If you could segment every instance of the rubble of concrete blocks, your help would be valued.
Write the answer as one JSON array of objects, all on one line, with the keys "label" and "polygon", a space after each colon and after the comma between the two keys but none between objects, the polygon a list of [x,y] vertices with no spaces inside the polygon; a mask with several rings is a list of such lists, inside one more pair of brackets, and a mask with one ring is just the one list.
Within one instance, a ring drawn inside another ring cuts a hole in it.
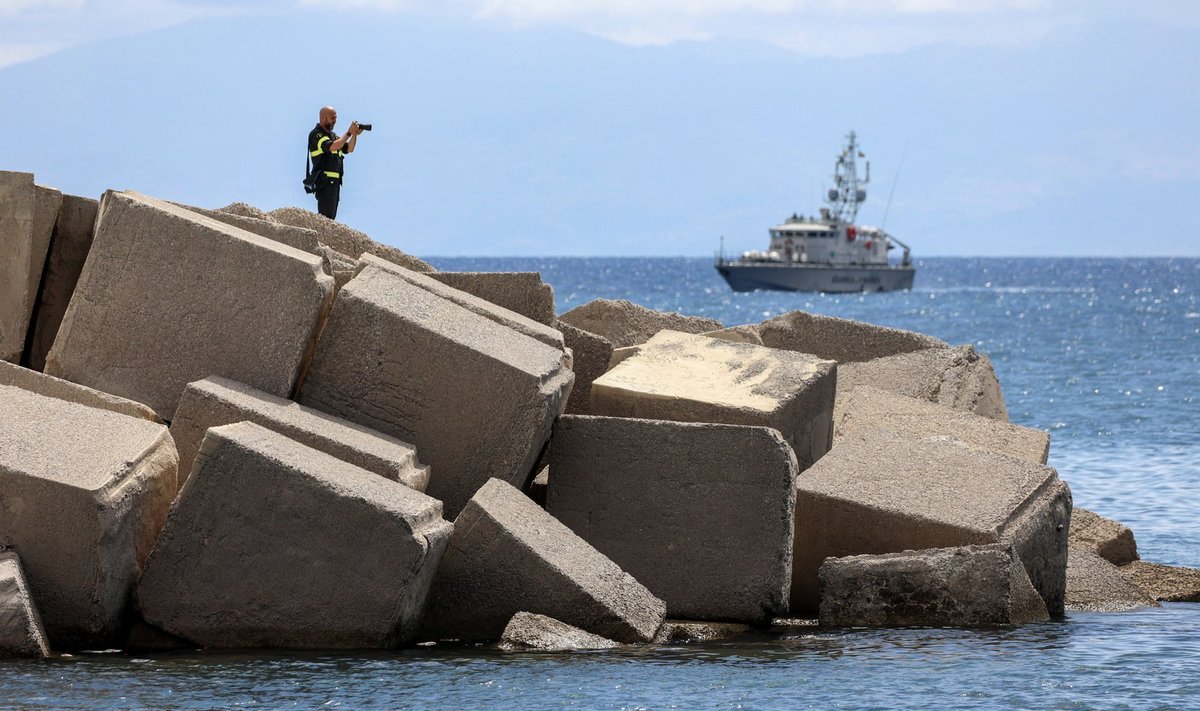
[{"label": "rubble of concrete blocks", "polygon": [[62,197],[58,190],[35,184],[33,174],[5,171],[0,171],[0,254],[4,255],[0,262],[0,359],[19,364],[25,349],[27,336],[40,287],[43,271]]},{"label": "rubble of concrete blocks", "polygon": [[17,554],[10,550],[0,549],[0,658],[13,657],[43,658],[50,655],[50,647],[38,611],[35,606]]},{"label": "rubble of concrete blocks", "polygon": [[64,194],[54,226],[46,258],[36,305],[30,321],[27,348],[21,363],[34,370],[43,371],[46,357],[56,336],[91,246],[98,203],[95,199]]},{"label": "rubble of concrete blocks", "polygon": [[1088,548],[1070,546],[1069,550],[1065,591],[1065,609],[1069,611],[1092,612],[1120,612],[1149,607],[1158,607],[1159,603],[1149,594],[1122,574],[1119,568]]},{"label": "rubble of concrete blocks", "polygon": [[1139,560],[1136,543],[1132,530],[1123,525],[1083,508],[1074,508],[1070,533],[1070,545],[1091,550],[1114,565],[1121,566]]},{"label": "rubble of concrete blocks", "polygon": [[1121,565],[1117,569],[1126,579],[1155,600],[1165,602],[1200,602],[1200,569],[1180,566],[1165,565],[1138,560]]},{"label": "rubble of concrete blocks", "polygon": [[609,649],[620,646],[617,642],[593,634],[546,616],[522,611],[514,615],[506,626],[496,646],[501,650],[512,651],[560,652],[605,649]]},{"label": "rubble of concrete blocks", "polygon": [[661,330],[670,330],[685,333],[696,334],[723,329],[724,325],[714,319],[653,310],[625,300],[596,299],[559,315],[558,320],[575,327],[603,337],[616,348],[632,346],[647,342]]},{"label": "rubble of concrete blocks", "polygon": [[453,288],[473,295],[500,306],[546,326],[553,326],[556,318],[553,288],[542,281],[540,273],[536,272],[431,272],[430,277]]},{"label": "rubble of concrete blocks", "polygon": [[562,333],[565,347],[571,349],[573,360],[572,368],[575,375],[575,382],[564,412],[571,414],[591,414],[590,404],[591,388],[593,381],[607,372],[614,350],[612,343],[606,338],[576,327],[561,321],[555,321],[555,328]]},{"label": "rubble of concrete blocks", "polygon": [[799,311],[792,311],[769,319],[757,325],[756,330],[763,344],[769,347],[809,353],[825,359],[834,360],[840,364],[865,361],[933,348],[948,348],[950,344],[928,335],[851,320]]},{"label": "rubble of concrete blocks", "polygon": [[[437,271],[432,265],[392,246],[374,241],[364,233],[311,211],[296,207],[287,207],[270,211],[260,217],[280,224],[312,230],[317,233],[319,242],[340,254],[355,260],[364,254],[370,254],[402,267],[419,272],[432,272]],[[221,210],[235,215],[246,211],[229,206]]]}]

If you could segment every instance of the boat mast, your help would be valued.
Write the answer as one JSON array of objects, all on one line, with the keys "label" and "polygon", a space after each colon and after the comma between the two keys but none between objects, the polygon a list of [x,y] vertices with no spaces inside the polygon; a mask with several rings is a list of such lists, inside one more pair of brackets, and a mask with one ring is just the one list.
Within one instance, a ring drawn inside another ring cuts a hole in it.
[{"label": "boat mast", "polygon": [[834,187],[827,192],[826,201],[830,206],[831,215],[835,220],[853,225],[859,205],[866,200],[866,192],[863,188],[869,181],[869,162],[866,163],[865,176],[860,180],[857,175],[857,158],[865,157],[858,149],[855,132],[851,131],[847,137],[847,146],[838,157],[834,177]]}]

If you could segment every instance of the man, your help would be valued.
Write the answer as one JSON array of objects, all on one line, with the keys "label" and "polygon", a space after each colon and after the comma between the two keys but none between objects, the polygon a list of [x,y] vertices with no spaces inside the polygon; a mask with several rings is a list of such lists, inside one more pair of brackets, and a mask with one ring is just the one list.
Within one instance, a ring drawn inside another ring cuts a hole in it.
[{"label": "man", "polygon": [[332,131],[337,119],[337,112],[332,106],[324,106],[319,113],[319,121],[308,137],[308,151],[313,163],[312,171],[315,176],[315,193],[320,214],[331,219],[336,219],[344,168],[344,157],[355,150],[357,137],[363,131],[358,122],[352,122],[345,136],[340,137]]}]

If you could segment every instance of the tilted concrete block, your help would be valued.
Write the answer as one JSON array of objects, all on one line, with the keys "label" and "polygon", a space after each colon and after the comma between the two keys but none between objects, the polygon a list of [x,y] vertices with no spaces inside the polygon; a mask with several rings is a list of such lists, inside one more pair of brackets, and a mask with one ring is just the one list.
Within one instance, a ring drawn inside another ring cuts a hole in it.
[{"label": "tilted concrete block", "polygon": [[1045,603],[1032,585],[1023,565],[1010,545],[990,544],[874,555],[864,555],[826,559],[819,570],[821,594],[819,619],[822,626],[950,626],[1015,625],[1049,620]]},{"label": "tilted concrete block", "polygon": [[935,404],[924,400],[896,394],[870,386],[859,386],[838,401],[834,417],[834,447],[841,437],[860,429],[873,429],[881,427],[919,437],[953,437],[971,445],[1024,460],[1043,464],[1047,462],[1050,440],[1049,432],[1016,425]]},{"label": "tilted concrete block", "polygon": [[565,346],[573,352],[572,368],[575,375],[575,381],[565,411],[571,414],[590,414],[590,395],[592,382],[607,371],[613,352],[612,344],[603,337],[559,321],[555,326],[563,335]]},{"label": "tilted concrete block", "polygon": [[45,359],[54,341],[92,244],[98,201],[91,198],[63,195],[45,264],[41,286],[31,325],[33,332],[29,339],[24,363],[27,367],[40,371],[44,369]]},{"label": "tilted concrete block", "polygon": [[1153,597],[1120,572],[1119,568],[1101,557],[1092,550],[1070,546],[1066,576],[1065,609],[1073,611],[1104,612],[1116,612],[1160,606]]},{"label": "tilted concrete block", "polygon": [[1120,566],[1117,569],[1126,579],[1155,600],[1173,602],[1200,602],[1200,569],[1178,566],[1170,566],[1137,560]]},{"label": "tilted concrete block", "polygon": [[252,423],[244,422],[210,429],[201,446],[196,468],[183,488],[135,590],[138,605],[147,623],[203,646],[222,648],[385,648],[412,639],[432,577],[451,532],[437,501],[402,485],[305,446]]},{"label": "tilted concrete block", "polygon": [[778,429],[795,452],[801,471],[822,456],[830,447],[832,436],[832,416],[837,375],[835,363],[809,355],[670,331],[658,333],[631,355],[592,383],[591,414],[621,417],[760,426]]},{"label": "tilted concrete block", "polygon": [[443,502],[448,515],[455,515],[482,484],[493,476],[524,489],[570,390],[573,375],[563,361],[563,352],[446,300],[385,269],[368,266],[340,291],[298,399],[301,403],[379,431],[415,446],[432,471],[427,493]]},{"label": "tilted concrete block", "polygon": [[625,300],[597,299],[572,309],[559,316],[559,320],[581,329],[604,337],[616,348],[631,346],[647,342],[656,334],[665,329],[684,333],[697,334],[723,329],[724,325],[714,319],[653,310]]},{"label": "tilted concrete block", "polygon": [[769,347],[808,353],[842,363],[859,362],[932,348],[948,348],[949,344],[941,340],[924,334],[847,319],[804,312],[796,310],[774,317],[759,324],[757,329],[763,344]]},{"label": "tilted concrete block", "polygon": [[245,421],[249,421],[331,456],[423,492],[428,484],[429,470],[419,460],[415,448],[390,436],[301,405],[293,401],[267,394],[244,384],[215,376],[188,385],[182,397],[170,430],[180,456],[180,487],[188,478],[205,434],[209,428]]},{"label": "tilted concrete block", "polygon": [[1071,546],[1085,548],[1092,550],[1114,565],[1122,566],[1139,559],[1136,543],[1133,533],[1129,528],[1117,522],[1100,516],[1088,510],[1077,507],[1073,509],[1069,538]]},{"label": "tilted concrete block", "polygon": [[24,351],[53,229],[62,199],[60,191],[34,184],[33,174],[0,171],[0,253],[3,257],[0,261],[0,359],[18,364]]},{"label": "tilted concrete block", "polygon": [[636,580],[513,487],[499,480],[488,480],[471,499],[454,522],[454,534],[435,579],[420,637],[431,639],[493,640],[499,638],[511,617],[521,611],[545,615],[595,634],[620,642],[645,642],[651,640],[665,615],[665,605]]},{"label": "tilted concrete block", "polygon": [[178,458],[165,425],[0,385],[0,545],[14,548],[18,553],[50,639],[54,647],[110,646],[123,640],[131,589],[164,521],[176,490]]},{"label": "tilted concrete block", "polygon": [[797,463],[795,455],[777,430],[761,427],[565,415],[556,422],[551,448],[547,511],[662,599],[671,618],[763,622],[787,612],[791,579]]},{"label": "tilted concrete block", "polygon": [[315,230],[284,224],[271,220],[252,217],[230,212],[225,209],[215,210],[196,207],[179,203],[171,203],[178,206],[224,223],[309,253],[316,254],[319,246],[318,234]]},{"label": "tilted concrete block", "polygon": [[593,634],[546,616],[525,612],[518,612],[507,624],[498,643],[498,648],[509,651],[534,651],[557,652],[614,648],[620,646],[617,642]]},{"label": "tilted concrete block", "polygon": [[21,567],[18,555],[14,551],[0,549],[0,657],[29,657],[40,658],[49,656],[50,650],[43,626]]},{"label": "tilted concrete block", "polygon": [[543,282],[539,272],[443,272],[430,273],[430,277],[442,283],[500,306],[541,324],[553,327],[556,319],[553,287]]},{"label": "tilted concrete block", "polygon": [[322,257],[324,269],[329,274],[335,278],[335,290],[339,291],[357,273],[359,264],[357,259],[344,255],[325,245],[320,245],[317,249],[317,253]]},{"label": "tilted concrete block", "polygon": [[333,279],[321,271],[321,258],[138,193],[107,193],[102,200],[92,249],[45,367],[47,373],[144,403],[170,421],[186,383],[219,374],[281,397],[290,394],[333,296]]},{"label": "tilted concrete block", "polygon": [[355,257],[367,253],[377,256],[407,269],[422,272],[438,271],[431,265],[390,245],[377,242],[364,233],[341,223],[305,209],[297,207],[287,207],[270,211],[266,216],[280,223],[315,230],[321,243],[329,246],[341,253]]},{"label": "tilted concrete block", "polygon": [[1052,616],[1062,614],[1068,530],[1071,504],[1069,489],[1053,468],[982,450],[948,438],[917,438],[880,429],[849,434],[798,479],[792,606],[798,612],[815,612],[819,604],[818,569],[826,558],[995,543],[1012,544]]},{"label": "tilted concrete block", "polygon": [[5,362],[0,362],[0,384],[23,389],[44,396],[123,414],[161,424],[162,421],[153,410],[143,404],[32,370]]},{"label": "tilted concrete block", "polygon": [[952,348],[933,348],[860,362],[845,363],[839,367],[838,397],[842,398],[859,386],[867,385],[906,396],[925,400],[993,419],[1008,422],[1008,416],[1000,386],[988,356],[977,353],[971,345],[964,345]]}]

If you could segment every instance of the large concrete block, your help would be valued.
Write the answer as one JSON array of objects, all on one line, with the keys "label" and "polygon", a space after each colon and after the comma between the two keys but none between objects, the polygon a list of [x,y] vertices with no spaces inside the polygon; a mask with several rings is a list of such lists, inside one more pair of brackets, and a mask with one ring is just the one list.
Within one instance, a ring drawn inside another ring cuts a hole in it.
[{"label": "large concrete block", "polygon": [[427,493],[444,502],[447,515],[456,515],[482,484],[493,476],[523,489],[569,393],[574,376],[563,362],[563,352],[450,302],[385,269],[369,265],[340,291],[298,399],[301,403],[379,431],[415,446],[432,473]]},{"label": "large concrete block", "polygon": [[602,649],[607,649],[621,646],[616,642],[593,634],[546,616],[525,612],[518,612],[507,624],[498,643],[498,647],[507,651],[530,651],[557,652]]},{"label": "large concrete block", "polygon": [[829,453],[798,478],[792,605],[796,612],[816,612],[819,603],[818,570],[825,558],[994,543],[1012,544],[1052,616],[1062,614],[1071,492],[1053,468],[975,448],[949,438],[919,438],[882,430],[856,432],[841,439]]},{"label": "large concrete block", "polygon": [[1126,579],[1155,600],[1173,602],[1200,602],[1200,569],[1178,566],[1170,566],[1137,560],[1120,566],[1117,569]]},{"label": "large concrete block", "polygon": [[797,463],[795,455],[777,430],[761,427],[565,415],[556,422],[551,448],[547,511],[662,599],[671,618],[763,622],[786,613],[791,579]]},{"label": "large concrete block", "polygon": [[32,332],[28,340],[24,363],[28,367],[40,371],[44,369],[45,359],[57,334],[92,243],[98,200],[64,194],[45,263],[40,290],[31,323]]},{"label": "large concrete block", "polygon": [[1009,545],[991,544],[826,559],[819,570],[821,593],[819,620],[822,626],[951,626],[1014,625],[1049,620],[1045,603],[1032,585],[1022,563]]},{"label": "large concrete block", "polygon": [[333,294],[333,279],[321,271],[321,258],[138,193],[108,193],[102,198],[94,243],[46,365],[47,373],[144,403],[170,421],[186,383],[219,374],[279,396],[289,396]]},{"label": "large concrete block", "polygon": [[0,254],[4,255],[0,262],[0,360],[18,363],[24,351],[54,225],[62,198],[60,191],[36,185],[32,174],[0,171]]},{"label": "large concrete block", "polygon": [[539,272],[432,272],[430,277],[442,283],[500,306],[546,326],[553,326],[556,320],[553,287],[543,282]]},{"label": "large concrete block", "polygon": [[1002,421],[1009,421],[999,382],[988,356],[976,352],[972,346],[965,345],[952,348],[932,348],[860,362],[845,363],[839,368],[838,397],[843,397],[860,385],[868,385],[899,394],[920,399]]},{"label": "large concrete block", "polygon": [[23,389],[41,395],[118,413],[162,424],[162,420],[148,407],[143,404],[32,370],[5,362],[0,362],[0,384]]},{"label": "large concrete block", "polygon": [[64,648],[97,645],[110,646],[124,639],[130,592],[166,516],[176,490],[177,454],[165,425],[0,385],[0,545],[14,548],[19,554],[52,645]]},{"label": "large concrete block", "polygon": [[842,363],[859,362],[932,348],[948,348],[949,344],[936,338],[919,333],[857,321],[799,311],[792,311],[761,322],[757,329],[765,346],[807,353]]},{"label": "large concrete block", "polygon": [[590,414],[590,397],[592,381],[607,372],[614,350],[612,344],[603,337],[559,321],[555,326],[563,335],[565,346],[571,350],[573,355],[572,369],[575,374],[575,381],[565,411],[572,414]]},{"label": "large concrete block", "polygon": [[1071,546],[1089,549],[1115,565],[1122,566],[1139,559],[1136,543],[1133,533],[1128,527],[1084,509],[1077,507],[1073,509],[1069,538]]},{"label": "large concrete block", "polygon": [[837,375],[835,363],[809,355],[671,331],[660,332],[592,384],[591,414],[621,417],[760,426],[778,429],[795,452],[801,471],[822,456],[831,445],[834,398]]},{"label": "large concrete block", "polygon": [[841,437],[860,429],[885,428],[919,437],[953,437],[971,445],[1024,460],[1046,464],[1051,439],[1048,432],[1016,425],[935,404],[924,400],[896,394],[870,386],[859,386],[838,401],[834,417],[834,447]]},{"label": "large concrete block", "polygon": [[316,254],[319,246],[319,236],[315,230],[280,223],[273,220],[258,218],[235,213],[224,208],[219,210],[208,209],[177,203],[172,204],[241,229],[309,253]]},{"label": "large concrete block", "polygon": [[1116,612],[1160,606],[1153,597],[1120,572],[1119,568],[1089,549],[1070,546],[1066,576],[1065,610],[1073,611],[1104,612]]},{"label": "large concrete block", "polygon": [[245,421],[252,422],[314,449],[419,491],[425,491],[429,478],[428,468],[419,461],[415,448],[394,438],[364,427],[263,392],[241,383],[214,376],[188,385],[182,397],[170,430],[180,456],[180,487],[184,484],[191,471],[205,434],[209,428]]},{"label": "large concrete block", "polygon": [[13,551],[0,549],[0,657],[31,657],[38,658],[50,656],[50,649],[41,620],[33,600],[17,554]]},{"label": "large concrete block", "polygon": [[431,265],[390,245],[377,242],[364,233],[341,223],[305,209],[297,207],[286,207],[267,212],[268,217],[282,224],[310,229],[316,231],[320,242],[331,247],[341,253],[355,257],[369,253],[410,270],[422,272],[438,271]]},{"label": "large concrete block", "polygon": [[604,337],[616,348],[632,346],[647,342],[660,331],[669,330],[692,334],[698,334],[723,329],[723,324],[713,319],[670,312],[660,312],[623,300],[597,299],[572,309],[559,316],[559,320],[581,329]]},{"label": "large concrete block", "polygon": [[137,603],[147,623],[206,647],[347,648],[384,648],[412,639],[433,574],[450,535],[450,525],[441,518],[441,505],[429,497],[248,422],[210,428],[202,444],[197,465],[181,492],[136,588]]},{"label": "large concrete block", "polygon": [[498,480],[488,480],[471,499],[454,522],[454,534],[440,566],[430,595],[421,637],[435,639],[493,640],[499,638],[511,617],[521,611],[545,615],[590,632],[620,642],[649,642],[664,618],[665,604],[627,573],[514,488]]}]

